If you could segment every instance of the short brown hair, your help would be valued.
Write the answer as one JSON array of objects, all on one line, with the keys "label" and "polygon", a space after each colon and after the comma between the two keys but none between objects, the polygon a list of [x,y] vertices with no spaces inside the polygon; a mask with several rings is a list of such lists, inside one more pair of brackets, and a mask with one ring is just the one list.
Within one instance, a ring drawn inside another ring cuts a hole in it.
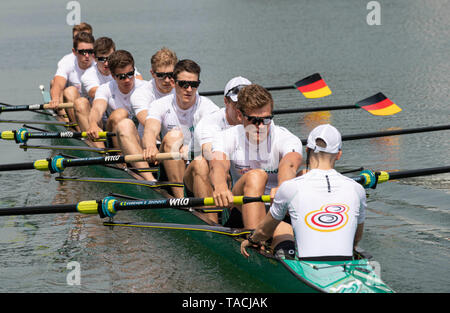
[{"label": "short brown hair", "polygon": [[77,25],[74,25],[73,29],[72,27],[72,32],[74,38],[75,31],[76,32],[80,33],[83,32],[87,32],[92,34],[93,32],[91,25],[87,23],[83,22]]},{"label": "short brown hair", "polygon": [[79,42],[80,44],[81,42],[94,44],[95,40],[91,33],[85,32],[80,32],[74,37],[73,42],[73,47],[76,51],[77,50]]},{"label": "short brown hair", "polygon": [[95,39],[94,48],[94,52],[95,56],[102,54],[108,54],[111,49],[114,51],[115,51],[115,44],[111,38],[105,37],[101,37],[96,40]]},{"label": "short brown hair", "polygon": [[269,103],[273,111],[273,99],[271,95],[268,90],[261,86],[257,84],[252,84],[245,87],[239,91],[238,96],[238,101],[236,106],[239,110],[243,112],[247,112],[264,107]]},{"label": "short brown hair", "polygon": [[114,52],[108,57],[108,66],[112,74],[115,74],[115,69],[124,67],[130,65],[134,68],[134,60],[132,56],[128,51],[124,50],[118,50]]},{"label": "short brown hair", "polygon": [[200,75],[201,69],[199,65],[193,61],[188,59],[185,59],[178,62],[177,63],[174,68],[174,72],[173,76],[176,81],[178,74],[184,71],[191,73],[197,74],[198,75],[198,79],[200,79]]},{"label": "short brown hair", "polygon": [[164,47],[157,51],[151,58],[151,66],[153,71],[156,71],[156,68],[162,66],[167,66],[174,65],[176,64],[178,60],[176,54],[171,50],[165,47]]}]

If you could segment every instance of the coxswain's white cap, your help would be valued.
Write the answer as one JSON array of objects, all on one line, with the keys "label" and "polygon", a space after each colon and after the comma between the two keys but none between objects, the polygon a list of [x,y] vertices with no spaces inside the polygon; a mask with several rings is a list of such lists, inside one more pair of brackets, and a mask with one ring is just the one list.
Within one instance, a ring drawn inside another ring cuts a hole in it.
[{"label": "coxswain's white cap", "polygon": [[[245,86],[252,84],[249,80],[243,77],[239,76],[231,79],[226,85],[224,91],[224,96],[226,96],[230,97],[233,102],[237,102],[239,90]],[[241,87],[241,88],[238,87],[242,86]]]},{"label": "coxswain's white cap", "polygon": [[[341,150],[342,146],[342,140],[340,132],[333,126],[329,124],[323,124],[313,129],[309,135],[307,142],[307,147],[314,151],[316,153],[320,152],[324,152],[333,154],[337,153]],[[326,147],[321,147],[316,144],[316,140],[320,138],[326,143]]]}]

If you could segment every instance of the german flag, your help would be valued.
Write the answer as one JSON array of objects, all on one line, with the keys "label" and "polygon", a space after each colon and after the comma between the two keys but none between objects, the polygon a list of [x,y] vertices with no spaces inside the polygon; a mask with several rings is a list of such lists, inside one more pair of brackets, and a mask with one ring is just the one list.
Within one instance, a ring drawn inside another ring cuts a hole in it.
[{"label": "german flag", "polygon": [[384,116],[389,115],[393,115],[403,110],[399,107],[388,98],[384,94],[380,92],[372,96],[360,101],[356,103],[356,107],[357,106],[365,110],[374,115],[380,115]]},{"label": "german flag", "polygon": [[299,81],[295,83],[296,88],[307,98],[319,98],[327,96],[333,93],[331,91],[325,82],[321,77],[319,73],[316,73]]}]

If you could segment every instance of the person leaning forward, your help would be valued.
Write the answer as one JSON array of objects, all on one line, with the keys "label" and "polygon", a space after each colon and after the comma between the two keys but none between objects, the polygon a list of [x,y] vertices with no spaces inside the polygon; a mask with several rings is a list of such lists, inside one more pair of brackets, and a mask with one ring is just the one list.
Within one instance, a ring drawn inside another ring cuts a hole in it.
[{"label": "person leaning forward", "polygon": [[[213,188],[213,196],[217,206],[231,207],[233,195],[256,196],[267,194],[274,196],[279,185],[286,180],[294,178],[302,161],[302,144],[300,139],[285,128],[276,125],[273,121],[273,100],[271,94],[260,85],[252,84],[239,90],[237,106],[243,124],[232,127],[217,134],[212,143],[213,158],[210,162],[210,177]],[[231,210],[231,216],[238,214],[237,209],[242,213],[243,228],[254,229],[264,218],[266,212],[264,203],[255,202],[242,205]],[[273,237],[272,244],[274,248],[288,239],[293,240],[292,230],[287,223],[282,222],[278,227]],[[229,171],[233,182],[232,190],[230,190],[226,179]]]},{"label": "person leaning forward", "polygon": [[[219,110],[218,106],[214,104],[211,100],[198,94],[198,88],[200,84],[200,66],[192,60],[185,59],[178,62],[174,67],[172,83],[176,93],[161,98],[152,102],[148,110],[147,120],[146,118],[143,140],[143,154],[147,161],[154,163],[156,154],[160,152],[179,152],[186,154],[196,126],[200,119],[205,116]],[[165,160],[163,164],[169,181],[174,182],[182,182],[186,165],[185,160]],[[172,191],[175,197],[179,198],[184,197],[184,190],[179,187],[172,187]],[[159,150],[157,146],[157,138],[159,134],[161,137],[161,144]]]},{"label": "person leaning forward", "polygon": [[[194,134],[194,140],[191,141],[191,145],[195,145],[193,149],[195,153],[201,151],[201,154],[195,156],[195,159],[191,161],[185,172],[183,180],[187,191],[192,193],[196,197],[212,197],[212,186],[209,177],[209,161],[212,157],[211,146],[215,134],[221,131],[242,123],[238,116],[237,99],[239,91],[244,87],[251,84],[249,80],[243,77],[239,76],[233,78],[227,82],[224,91],[224,103],[225,107],[214,113],[204,116],[196,126]],[[218,221],[218,213],[207,213],[208,218],[217,223]]]},{"label": "person leaning forward", "polygon": [[363,187],[352,179],[340,174],[334,169],[335,163],[342,155],[342,140],[339,131],[328,123],[315,128],[308,137],[306,150],[307,154],[307,173],[291,180],[285,181],[278,190],[269,211],[262,222],[248,238],[241,245],[241,253],[246,257],[250,256],[246,248],[252,245],[257,245],[271,237],[281,220],[289,213],[295,237],[298,258],[305,260],[321,260],[334,261],[351,260],[354,249],[362,237],[365,217],[366,201],[366,195]]}]

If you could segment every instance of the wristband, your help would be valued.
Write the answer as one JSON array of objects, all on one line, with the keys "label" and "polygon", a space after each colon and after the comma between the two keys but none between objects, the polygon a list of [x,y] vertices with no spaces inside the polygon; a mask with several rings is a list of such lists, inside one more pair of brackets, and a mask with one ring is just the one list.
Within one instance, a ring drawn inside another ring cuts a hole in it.
[{"label": "wristband", "polygon": [[259,246],[262,244],[259,242],[254,241],[251,237],[252,237],[254,233],[254,229],[247,237],[247,239],[251,244]]}]

